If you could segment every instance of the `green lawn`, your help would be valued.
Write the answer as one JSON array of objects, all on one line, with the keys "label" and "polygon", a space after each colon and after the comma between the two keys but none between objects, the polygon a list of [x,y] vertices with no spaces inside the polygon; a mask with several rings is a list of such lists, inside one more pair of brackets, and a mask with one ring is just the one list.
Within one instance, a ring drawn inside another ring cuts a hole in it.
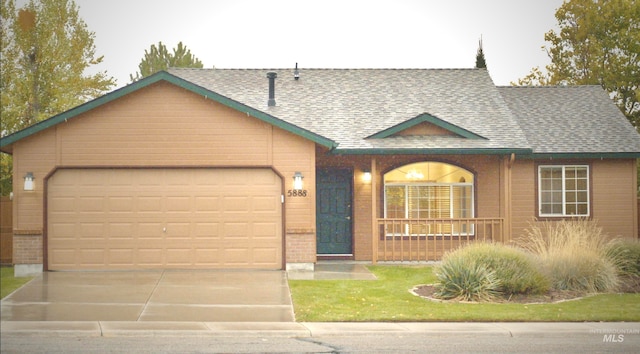
[{"label": "green lawn", "polygon": [[32,279],[31,277],[24,277],[16,278],[13,276],[14,272],[14,267],[0,267],[0,298],[3,298],[11,293]]},{"label": "green lawn", "polygon": [[556,304],[537,304],[533,305],[515,304],[437,303],[413,295],[408,291],[416,285],[433,283],[435,278],[430,267],[371,266],[371,271],[378,277],[378,281],[312,280],[289,280],[297,322],[348,321],[640,321],[640,294],[604,294]]}]

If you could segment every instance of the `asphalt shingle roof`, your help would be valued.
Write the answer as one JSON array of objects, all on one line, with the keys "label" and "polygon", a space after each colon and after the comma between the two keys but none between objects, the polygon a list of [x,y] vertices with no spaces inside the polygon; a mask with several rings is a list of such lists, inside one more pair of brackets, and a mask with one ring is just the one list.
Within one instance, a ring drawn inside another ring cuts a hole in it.
[{"label": "asphalt shingle roof", "polygon": [[[328,147],[333,147],[335,153],[356,154],[425,153],[440,154],[524,154],[585,156],[640,157],[640,136],[600,86],[548,87],[496,87],[485,69],[302,69],[299,80],[294,80],[294,69],[169,69],[169,73],[158,73],[0,139],[1,150],[10,153],[14,142],[78,116],[87,111],[159,81],[165,80],[243,111]],[[417,124],[435,124],[439,130],[449,130],[454,135],[397,135],[404,129],[412,128]],[[276,106],[268,107],[268,72],[276,72],[275,93]]]},{"label": "asphalt shingle roof", "polygon": [[534,153],[622,153],[626,152],[635,153],[640,152],[640,136],[605,92],[600,86],[566,86],[498,87],[499,91],[517,118]]},{"label": "asphalt shingle roof", "polygon": [[[338,143],[337,151],[343,150],[353,152],[375,149],[413,150],[462,149],[529,149],[526,138],[512,113],[495,86],[486,70],[470,69],[300,69],[300,80],[294,80],[293,69],[169,69],[169,73],[268,114],[332,140]],[[424,113],[427,113],[487,139],[470,139],[459,137],[427,136],[393,137],[378,139],[366,138],[379,132],[412,119]],[[276,72],[275,93],[276,107],[267,107],[268,85],[267,72]]]}]

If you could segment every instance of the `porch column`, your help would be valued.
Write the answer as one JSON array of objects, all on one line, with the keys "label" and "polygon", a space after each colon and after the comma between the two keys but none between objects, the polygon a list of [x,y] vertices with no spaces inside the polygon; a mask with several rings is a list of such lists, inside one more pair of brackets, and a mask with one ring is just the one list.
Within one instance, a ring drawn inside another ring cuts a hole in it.
[{"label": "porch column", "polygon": [[371,164],[371,207],[372,239],[372,264],[376,265],[378,256],[378,242],[379,238],[378,231],[379,231],[377,221],[377,182],[376,159],[372,157]]},{"label": "porch column", "polygon": [[500,217],[503,218],[503,228],[501,238],[501,242],[505,244],[511,242],[511,216],[512,210],[511,206],[512,200],[512,167],[515,161],[515,154],[503,156],[501,165],[502,193],[500,212]]}]

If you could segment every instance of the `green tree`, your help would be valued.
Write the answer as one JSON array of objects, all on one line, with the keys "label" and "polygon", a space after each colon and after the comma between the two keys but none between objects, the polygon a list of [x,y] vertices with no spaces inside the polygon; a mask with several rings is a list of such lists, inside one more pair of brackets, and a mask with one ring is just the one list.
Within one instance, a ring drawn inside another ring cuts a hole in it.
[{"label": "green tree", "polygon": [[159,71],[165,70],[171,67],[194,68],[203,68],[203,64],[199,59],[192,55],[190,51],[184,46],[182,42],[178,43],[177,48],[173,48],[173,53],[170,53],[162,42],[159,42],[158,45],[152,44],[149,50],[145,50],[145,54],[144,57],[138,66],[139,70],[134,76],[130,75],[131,82],[134,82],[151,75]]},{"label": "green tree", "polygon": [[476,68],[482,68],[486,69],[487,67],[485,57],[483,52],[482,43],[482,39],[479,40],[479,45],[476,57]]},{"label": "green tree", "polygon": [[79,17],[77,4],[70,0],[32,0],[17,12],[14,0],[1,0],[1,50],[0,65],[1,69],[0,86],[2,116],[1,135],[5,136],[51,116],[62,112],[98,96],[109,90],[116,82],[103,71],[92,75],[85,74],[88,68],[101,62],[103,57],[95,57],[94,33],[89,31],[84,21]]},{"label": "green tree", "polygon": [[[95,34],[88,29],[84,21],[79,17],[77,4],[70,0],[30,0],[24,7],[17,9],[14,0],[0,0],[0,137],[6,136],[44,119],[67,110],[98,96],[109,90],[116,82],[102,71],[91,75],[85,73],[91,66],[101,63],[104,57],[96,57],[94,41]],[[0,193],[6,196],[11,190],[12,158],[3,153],[0,157]]]},{"label": "green tree", "polygon": [[551,60],[551,64],[546,66],[546,71],[536,67],[526,76],[518,81],[518,85],[578,85],[593,84],[600,85],[609,92],[618,106],[636,128],[640,130],[640,20],[640,1],[634,0],[568,0],[558,9],[555,15],[558,22],[559,32],[552,30],[546,33],[544,37],[549,46],[544,46]]}]

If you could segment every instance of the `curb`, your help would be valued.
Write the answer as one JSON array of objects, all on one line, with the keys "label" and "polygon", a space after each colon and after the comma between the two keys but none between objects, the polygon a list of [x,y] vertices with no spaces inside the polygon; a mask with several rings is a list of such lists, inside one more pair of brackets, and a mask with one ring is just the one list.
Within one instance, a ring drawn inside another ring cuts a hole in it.
[{"label": "curb", "polygon": [[245,336],[292,337],[350,336],[363,335],[373,335],[383,333],[412,334],[475,334],[510,337],[535,336],[566,336],[570,334],[581,334],[586,335],[615,333],[640,334],[640,322],[580,322],[576,323],[566,322],[497,322],[493,323],[465,322],[413,322],[381,323],[342,322],[338,323],[254,322],[151,322],[89,321],[1,321],[0,326],[0,335],[20,336],[129,337],[160,336],[210,336],[233,337]]}]

